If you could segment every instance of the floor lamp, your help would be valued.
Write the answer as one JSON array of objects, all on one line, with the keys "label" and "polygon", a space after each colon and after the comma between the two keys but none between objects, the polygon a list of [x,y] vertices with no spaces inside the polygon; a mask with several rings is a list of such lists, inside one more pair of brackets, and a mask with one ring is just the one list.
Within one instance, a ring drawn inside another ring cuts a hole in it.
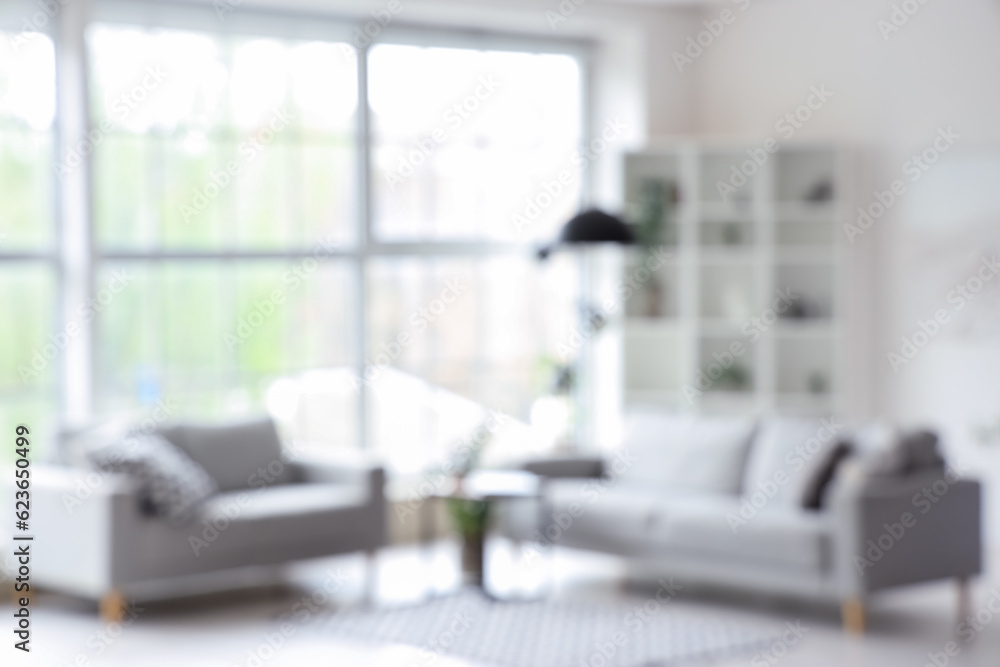
[{"label": "floor lamp", "polygon": [[[593,303],[592,284],[593,259],[589,251],[608,244],[631,245],[636,242],[633,232],[620,218],[596,209],[590,209],[577,214],[563,226],[557,240],[538,250],[538,258],[544,262],[552,252],[564,249],[574,252],[577,261],[581,292],[577,312],[578,331],[590,332],[601,327],[602,323],[594,320],[607,317],[602,307]],[[587,407],[593,404],[591,382],[592,372],[590,356],[591,347],[588,332],[577,354],[575,363],[577,380],[573,389],[572,401],[576,408],[572,426],[572,441],[577,448],[581,441],[592,437],[590,421],[582,419]]]}]

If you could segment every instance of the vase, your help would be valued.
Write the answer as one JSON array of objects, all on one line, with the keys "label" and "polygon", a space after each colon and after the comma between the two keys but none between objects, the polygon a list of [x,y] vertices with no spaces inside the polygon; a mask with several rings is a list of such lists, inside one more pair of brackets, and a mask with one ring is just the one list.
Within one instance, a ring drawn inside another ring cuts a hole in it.
[{"label": "vase", "polygon": [[653,275],[650,279],[646,287],[646,301],[645,316],[649,318],[659,318],[663,316],[663,292],[661,284],[657,278]]},{"label": "vase", "polygon": [[461,556],[463,579],[467,585],[483,586],[484,559],[484,540],[482,534],[467,534],[462,536],[462,547]]}]

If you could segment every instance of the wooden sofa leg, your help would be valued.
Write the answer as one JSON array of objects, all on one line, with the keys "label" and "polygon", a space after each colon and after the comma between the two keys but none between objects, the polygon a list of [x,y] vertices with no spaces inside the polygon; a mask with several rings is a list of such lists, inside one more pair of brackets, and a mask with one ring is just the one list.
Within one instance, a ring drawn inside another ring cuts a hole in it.
[{"label": "wooden sofa leg", "polygon": [[112,590],[102,597],[99,603],[100,616],[105,622],[110,623],[121,622],[124,616],[125,600],[119,590]]},{"label": "wooden sofa leg", "polygon": [[845,630],[852,634],[864,634],[865,628],[865,608],[863,600],[859,598],[849,598],[842,602],[842,621]]},{"label": "wooden sofa leg", "polygon": [[957,623],[962,623],[966,618],[972,614],[972,605],[970,581],[968,577],[960,577],[957,581],[957,614],[958,618]]}]

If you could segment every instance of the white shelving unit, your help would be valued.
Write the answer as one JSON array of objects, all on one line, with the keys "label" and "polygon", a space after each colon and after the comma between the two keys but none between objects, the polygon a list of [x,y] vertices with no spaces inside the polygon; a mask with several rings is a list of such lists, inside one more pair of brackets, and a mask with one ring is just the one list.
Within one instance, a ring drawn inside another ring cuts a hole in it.
[{"label": "white shelving unit", "polygon": [[[731,171],[751,159],[746,151],[758,146],[685,142],[626,155],[624,174],[626,217],[636,225],[656,216],[656,193],[667,192],[661,242],[673,251],[672,261],[627,302],[624,332],[625,403],[711,413],[764,412],[823,414],[843,410],[845,319],[841,222],[846,212],[847,184],[843,153],[832,145],[784,145],[764,162],[741,188],[724,198],[717,183],[730,183]],[[772,321],[770,308],[789,288],[793,297],[785,314]],[[737,343],[745,352],[728,365],[728,355]],[[630,262],[641,261],[639,250]]]}]

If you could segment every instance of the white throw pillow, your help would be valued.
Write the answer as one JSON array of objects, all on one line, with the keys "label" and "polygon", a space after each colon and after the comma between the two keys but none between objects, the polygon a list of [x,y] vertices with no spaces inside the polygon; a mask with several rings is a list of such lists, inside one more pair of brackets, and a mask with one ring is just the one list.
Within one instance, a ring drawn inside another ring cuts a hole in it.
[{"label": "white throw pillow", "polygon": [[623,475],[623,482],[669,492],[677,491],[735,495],[739,493],[747,452],[756,423],[749,419],[691,417],[647,412],[630,414],[626,421],[625,449],[637,459]]},{"label": "white throw pillow", "polygon": [[83,469],[89,465],[88,455],[93,450],[119,442],[129,434],[133,422],[125,416],[111,416],[89,424],[70,429],[63,429],[59,435],[60,444],[57,452],[59,463]]},{"label": "white throw pillow", "polygon": [[161,436],[153,434],[143,434],[137,437],[95,449],[89,455],[92,466],[99,470],[130,475],[138,483],[140,498],[144,510],[173,524],[182,524],[189,521],[203,502],[218,491],[218,487],[202,466],[193,460],[182,450]]},{"label": "white throw pillow", "polygon": [[776,417],[763,421],[751,446],[742,488],[743,495],[749,498],[766,499],[761,501],[774,506],[803,507],[807,493],[815,477],[821,472],[836,446],[845,434],[842,425],[835,419],[820,419]]}]

